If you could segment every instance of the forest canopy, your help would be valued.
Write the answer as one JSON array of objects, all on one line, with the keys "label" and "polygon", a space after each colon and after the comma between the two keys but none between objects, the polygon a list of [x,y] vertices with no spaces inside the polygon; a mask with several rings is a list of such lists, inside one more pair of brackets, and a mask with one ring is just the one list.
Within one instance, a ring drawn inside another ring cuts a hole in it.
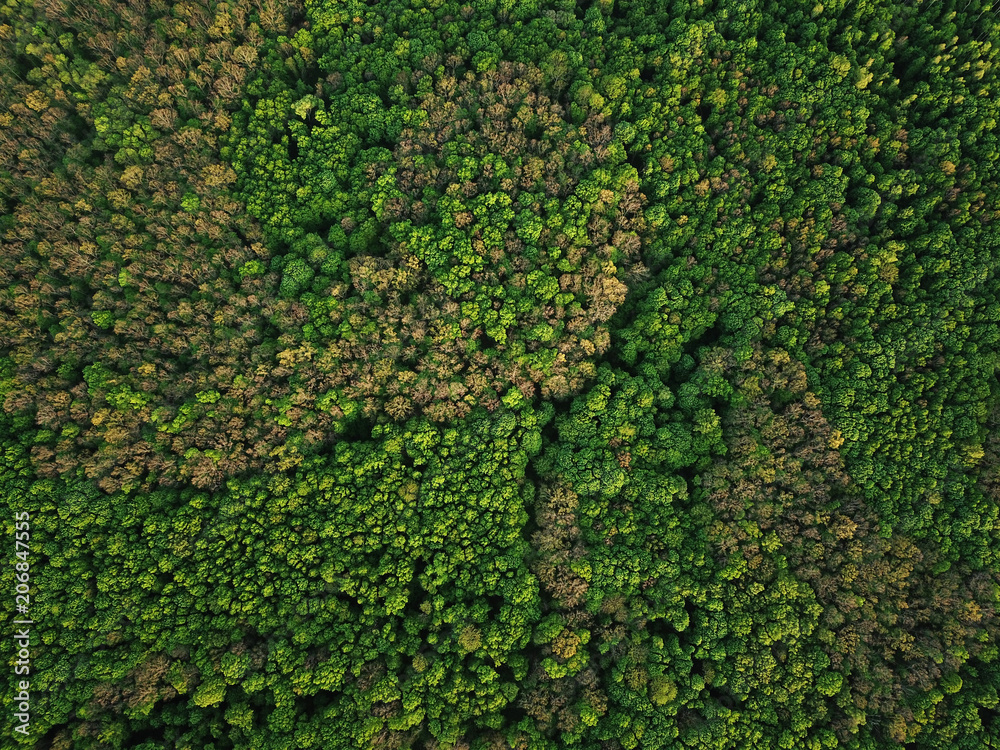
[{"label": "forest canopy", "polygon": [[5,671],[3,746],[45,749],[740,750],[744,748],[976,750],[1000,747],[1000,87],[1000,17],[985,0],[740,0],[294,0],[6,0],[0,9],[0,487],[7,540],[30,518],[30,545],[1,568],[8,592],[30,571],[31,732],[17,733],[15,655]]}]

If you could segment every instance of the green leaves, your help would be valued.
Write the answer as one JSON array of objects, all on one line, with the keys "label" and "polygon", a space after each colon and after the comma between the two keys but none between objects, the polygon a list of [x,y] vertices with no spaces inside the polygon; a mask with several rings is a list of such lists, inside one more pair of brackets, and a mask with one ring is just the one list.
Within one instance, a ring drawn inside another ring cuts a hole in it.
[{"label": "green leaves", "polygon": [[307,289],[314,276],[314,270],[302,258],[292,258],[284,267],[282,271],[282,279],[280,289],[281,294],[287,297],[295,298],[305,289]]},{"label": "green leaves", "polygon": [[31,511],[32,607],[42,649],[32,654],[33,723],[54,747],[405,747],[672,748],[974,748],[996,743],[998,510],[997,263],[996,57],[990,8],[978,0],[957,14],[945,4],[610,2],[349,2],[253,7],[241,1],[160,8],[11,3],[0,9],[0,132],[0,395],[0,498],[11,515]]}]

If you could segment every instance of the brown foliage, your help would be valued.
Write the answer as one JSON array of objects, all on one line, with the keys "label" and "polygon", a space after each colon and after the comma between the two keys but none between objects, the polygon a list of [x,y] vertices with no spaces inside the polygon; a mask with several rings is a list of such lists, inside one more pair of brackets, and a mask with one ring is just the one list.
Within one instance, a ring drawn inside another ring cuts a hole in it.
[{"label": "brown foliage", "polygon": [[[0,96],[0,194],[15,200],[14,223],[0,239],[0,349],[17,364],[16,376],[4,405],[10,411],[34,410],[37,423],[60,438],[35,449],[34,457],[42,476],[82,472],[108,490],[186,479],[199,486],[216,486],[227,476],[260,465],[286,436],[266,398],[281,399],[290,388],[274,375],[269,353],[254,347],[263,340],[267,317],[258,300],[274,296],[269,278],[238,281],[237,270],[250,259],[268,259],[257,228],[227,191],[236,176],[220,158],[218,138],[230,125],[223,100],[196,99],[178,82],[190,76],[207,92],[224,80],[238,87],[254,59],[260,30],[246,24],[247,5],[188,2],[178,6],[174,22],[155,25],[132,3],[73,4],[53,0],[40,6],[40,12],[93,51],[96,67],[108,77],[107,100],[112,107],[154,127],[146,157],[87,151],[80,139],[80,118],[92,131],[97,112],[62,91],[56,57],[43,51],[33,63],[41,70],[44,88],[5,79]],[[84,367],[101,361],[110,373],[102,386],[82,382]],[[184,403],[197,405],[176,430],[164,430]],[[215,391],[222,397],[215,405],[196,403],[195,393]],[[283,23],[298,11],[294,5],[271,9]],[[178,119],[198,118],[199,126],[175,129]],[[194,207],[181,201],[192,195],[198,199]]]},{"label": "brown foliage", "polygon": [[[877,516],[859,498],[835,448],[841,442],[819,409],[819,399],[808,390],[803,366],[784,351],[757,349],[753,358],[737,369],[735,383],[748,402],[733,409],[726,418],[727,453],[702,480],[719,521],[711,536],[722,559],[742,551],[755,580],[770,581],[777,573],[775,558],[762,549],[759,539],[774,531],[781,543],[779,551],[798,579],[810,583],[824,609],[820,622],[832,667],[849,677],[854,705],[871,713],[904,717],[912,725],[912,698],[935,688],[943,677],[956,672],[968,656],[977,654],[1000,633],[993,591],[995,576],[954,566],[941,573],[935,570],[939,557],[929,544],[898,535],[888,540],[879,535]],[[844,741],[850,734],[850,719],[842,717],[834,722]],[[719,352],[731,368],[737,368],[729,352]]]}]

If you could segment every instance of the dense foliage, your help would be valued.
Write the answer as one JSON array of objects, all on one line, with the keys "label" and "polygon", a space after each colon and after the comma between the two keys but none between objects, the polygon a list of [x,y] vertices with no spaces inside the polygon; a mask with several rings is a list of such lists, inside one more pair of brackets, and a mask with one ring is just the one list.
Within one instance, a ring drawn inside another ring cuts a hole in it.
[{"label": "dense foliage", "polygon": [[8,0],[0,9],[0,487],[8,539],[18,511],[31,513],[32,732],[13,733],[8,689],[3,742],[44,749],[451,748],[468,750],[821,748],[975,750],[1000,746],[1000,221],[1000,22],[983,0],[787,2],[783,0],[470,0],[146,1]]}]

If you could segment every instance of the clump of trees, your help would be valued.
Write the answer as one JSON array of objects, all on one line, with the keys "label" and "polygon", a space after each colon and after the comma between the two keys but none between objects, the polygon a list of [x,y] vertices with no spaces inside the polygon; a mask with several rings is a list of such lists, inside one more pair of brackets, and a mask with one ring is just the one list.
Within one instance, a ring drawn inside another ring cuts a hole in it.
[{"label": "clump of trees", "polygon": [[0,177],[5,204],[0,259],[0,345],[14,368],[3,389],[7,411],[32,414],[39,431],[31,453],[42,476],[86,476],[108,492],[190,482],[198,486],[218,486],[225,477],[261,467],[288,435],[279,414],[295,396],[278,374],[270,317],[289,314],[275,309],[271,281],[250,271],[271,256],[260,231],[231,191],[237,177],[220,150],[266,37],[295,17],[295,5],[67,3],[11,4],[3,9],[3,140],[0,144]]},{"label": "clump of trees", "polygon": [[[428,52],[413,69],[401,68],[386,86],[369,72],[352,82],[349,71],[367,57],[394,49],[408,38],[384,33],[364,47],[321,54],[340,27],[333,27],[324,43],[318,33],[300,36],[306,59],[318,58],[316,92],[297,98],[300,78],[283,68],[261,71],[269,89],[244,115],[246,134],[233,137],[232,149],[248,206],[268,229],[272,246],[288,249],[271,264],[281,272],[280,292],[309,306],[309,321],[290,347],[313,355],[294,358],[293,372],[321,383],[337,412],[402,419],[420,412],[439,422],[464,416],[477,404],[494,410],[503,398],[564,397],[581,389],[610,343],[608,321],[625,298],[627,279],[641,273],[640,249],[645,220],[637,170],[626,161],[623,132],[590,99],[566,102],[567,73],[556,79],[536,60],[473,66],[459,53]],[[363,21],[361,34],[381,23],[370,15]]]}]

